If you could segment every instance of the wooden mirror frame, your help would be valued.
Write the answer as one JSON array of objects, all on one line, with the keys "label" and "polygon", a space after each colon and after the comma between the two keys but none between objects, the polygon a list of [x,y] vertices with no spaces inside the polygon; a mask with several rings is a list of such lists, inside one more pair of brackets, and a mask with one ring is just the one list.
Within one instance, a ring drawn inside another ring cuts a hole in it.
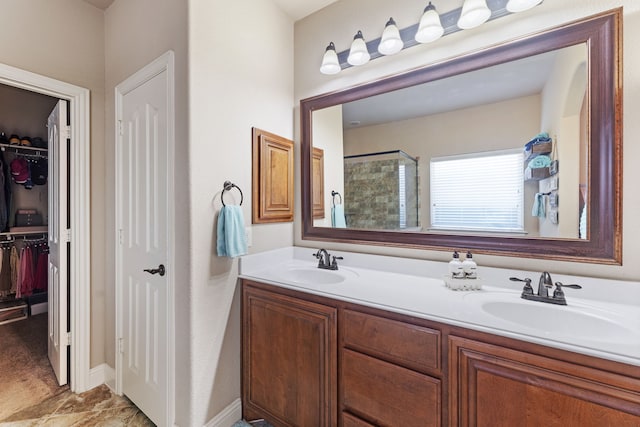
[{"label": "wooden mirror frame", "polygon": [[[622,106],[621,28],[622,9],[610,11],[481,51],[358,86],[301,100],[302,239],[359,244],[366,244],[434,250],[471,250],[476,253],[620,265],[622,257],[622,166]],[[440,79],[569,46],[586,42],[589,57],[588,96],[590,103],[589,203],[588,220],[588,240],[553,238],[535,238],[476,236],[457,234],[438,234],[317,227],[313,226],[311,157],[312,153],[312,113],[317,110],[395,90]]]}]

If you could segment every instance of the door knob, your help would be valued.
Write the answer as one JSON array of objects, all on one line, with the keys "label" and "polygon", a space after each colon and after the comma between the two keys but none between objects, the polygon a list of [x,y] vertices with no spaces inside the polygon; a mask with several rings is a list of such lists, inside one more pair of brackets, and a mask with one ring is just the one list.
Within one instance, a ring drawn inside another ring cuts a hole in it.
[{"label": "door knob", "polygon": [[151,274],[159,274],[160,276],[164,276],[166,272],[165,267],[163,264],[160,264],[158,268],[154,269],[144,269],[143,271],[147,272]]}]

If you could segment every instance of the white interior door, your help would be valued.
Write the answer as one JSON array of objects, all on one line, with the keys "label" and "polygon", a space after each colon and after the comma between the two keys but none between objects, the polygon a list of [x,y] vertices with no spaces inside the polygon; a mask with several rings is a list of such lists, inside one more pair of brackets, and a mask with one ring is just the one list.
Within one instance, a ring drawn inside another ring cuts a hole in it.
[{"label": "white interior door", "polygon": [[119,246],[118,251],[121,325],[119,342],[120,352],[121,390],[158,426],[169,425],[170,390],[169,383],[170,318],[170,309],[171,256],[172,184],[172,159],[173,133],[169,114],[173,114],[173,109],[168,107],[171,97],[168,72],[164,70],[152,77],[133,84],[119,98],[118,124],[119,128],[117,188]]},{"label": "white interior door", "polygon": [[67,171],[69,130],[67,123],[67,102],[60,100],[48,118],[49,175],[48,190],[49,251],[48,276],[48,356],[59,384],[63,385],[68,383],[68,347],[69,343],[68,324],[68,271],[69,271],[67,246],[69,241],[67,202],[68,193],[67,189],[68,181]]}]

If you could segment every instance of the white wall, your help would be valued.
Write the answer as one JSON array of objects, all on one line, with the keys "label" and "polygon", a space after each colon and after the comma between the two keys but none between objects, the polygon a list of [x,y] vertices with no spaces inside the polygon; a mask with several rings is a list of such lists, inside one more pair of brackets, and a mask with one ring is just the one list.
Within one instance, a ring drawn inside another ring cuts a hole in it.
[{"label": "white wall", "polygon": [[[416,118],[370,126],[345,129],[345,155],[361,154],[401,149],[419,160],[420,194],[420,223],[424,231],[430,227],[430,182],[429,161],[435,157],[520,148],[532,137],[539,132],[541,103],[539,94],[509,100]],[[538,234],[538,220],[530,215],[537,186],[525,184],[524,207],[525,228],[531,237]]]},{"label": "white wall", "polygon": [[189,231],[189,180],[187,159],[189,147],[188,107],[187,38],[187,4],[180,0],[116,0],[105,13],[105,66],[106,94],[106,134],[107,148],[104,152],[103,160],[106,167],[106,184],[107,215],[106,230],[107,250],[105,260],[107,267],[104,272],[108,285],[106,289],[106,320],[103,324],[105,331],[106,361],[110,366],[115,367],[115,276],[114,248],[115,224],[114,196],[115,168],[114,162],[115,150],[115,87],[135,72],[170,49],[175,52],[175,104],[176,108],[175,127],[176,142],[175,153],[175,200],[176,236],[175,249],[176,259],[175,268],[176,358],[176,422],[182,426],[188,426],[190,413],[189,400],[183,397],[190,395],[192,376],[189,363],[191,334],[190,325],[190,308]]},{"label": "white wall", "polygon": [[[585,44],[563,49],[556,59],[555,63],[548,80],[542,92],[543,115],[541,122],[541,130],[547,132],[554,140],[554,156],[559,162],[561,179],[558,184],[558,192],[561,202],[558,207],[559,219],[557,224],[552,223],[549,216],[540,219],[541,236],[550,237],[557,237],[578,238],[578,231],[580,211],[579,206],[579,190],[580,172],[580,156],[574,155],[580,151],[580,110],[587,85],[587,48]],[[540,181],[540,192],[546,192],[550,179]]]},{"label": "white wall", "polygon": [[[341,0],[296,23],[295,30],[295,96],[297,100],[348,87],[477,50],[624,5],[623,39],[624,107],[623,139],[624,143],[623,190],[623,266],[611,266],[483,255],[476,256],[480,266],[487,265],[625,279],[640,280],[640,263],[634,262],[640,250],[640,231],[632,225],[640,207],[640,192],[636,191],[633,183],[640,181],[640,170],[634,164],[640,156],[640,144],[632,144],[640,135],[640,121],[631,119],[640,114],[640,53],[633,42],[640,38],[640,3],[632,0],[603,0],[586,2],[581,0],[547,1],[532,10],[487,23],[478,28],[449,35],[432,44],[413,47],[390,57],[381,58],[359,68],[348,69],[335,76],[323,76],[318,70],[326,45],[332,40],[339,51],[347,49],[353,36],[358,29],[362,30],[366,40],[379,36],[388,17],[392,15],[402,29],[420,20],[422,6],[409,2],[391,2],[383,0]],[[348,250],[446,261],[450,254],[445,252],[331,243],[302,240],[298,227],[296,233],[296,245]],[[299,142],[299,120],[296,120],[296,133]],[[440,12],[445,11],[438,5]]]},{"label": "white wall", "polygon": [[105,238],[104,229],[105,213],[104,184],[104,24],[102,11],[86,3],[76,0],[58,0],[54,2],[49,0],[1,0],[2,35],[0,39],[0,63],[15,67],[85,88],[90,90],[91,148],[91,265],[91,285],[91,329],[90,366],[95,366],[105,361],[104,335],[105,311],[105,262]]},{"label": "white wall", "polygon": [[[293,21],[269,0],[256,0],[249,2],[214,0],[209,1],[191,0],[189,4],[189,71],[190,87],[189,112],[190,116],[189,185],[180,186],[190,193],[191,209],[190,213],[191,245],[188,249],[191,276],[190,295],[191,302],[190,361],[193,383],[189,391],[190,417],[188,425],[201,426],[240,396],[240,328],[237,280],[237,260],[217,257],[215,251],[215,219],[221,206],[220,195],[224,181],[231,180],[244,191],[243,211],[246,225],[251,223],[251,128],[256,127],[292,139],[294,115],[293,90]],[[252,225],[253,243],[250,253],[293,244],[294,224],[290,223]]]},{"label": "white wall", "polygon": [[[342,196],[344,196],[344,188],[343,151],[344,147],[343,140],[342,106],[338,105],[313,112],[313,122],[314,124],[312,138],[314,148],[319,148],[324,150],[324,198],[325,218],[314,220],[314,226],[323,227],[331,227],[331,209],[333,202],[332,191],[337,191]],[[336,203],[340,202],[341,198],[336,195]]]}]

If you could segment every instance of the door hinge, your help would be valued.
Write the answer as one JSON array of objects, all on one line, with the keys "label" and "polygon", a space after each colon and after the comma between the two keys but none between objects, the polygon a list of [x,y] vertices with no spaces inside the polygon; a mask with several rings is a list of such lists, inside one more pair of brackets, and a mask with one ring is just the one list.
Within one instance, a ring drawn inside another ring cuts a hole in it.
[{"label": "door hinge", "polygon": [[124,342],[123,338],[118,338],[118,351],[120,354],[124,354]]},{"label": "door hinge", "polygon": [[123,231],[124,230],[120,229],[118,231],[118,239],[119,245],[122,245],[123,243]]},{"label": "door hinge", "polygon": [[66,335],[66,346],[71,346],[72,342],[72,336],[71,332],[67,332]]},{"label": "door hinge", "polygon": [[61,130],[61,139],[71,139],[71,127],[69,126],[63,126]]},{"label": "door hinge", "polygon": [[123,125],[122,120],[118,120],[118,132],[121,137],[123,134]]},{"label": "door hinge", "polygon": [[63,235],[62,238],[65,243],[71,242],[71,229],[67,229],[63,231]]}]

